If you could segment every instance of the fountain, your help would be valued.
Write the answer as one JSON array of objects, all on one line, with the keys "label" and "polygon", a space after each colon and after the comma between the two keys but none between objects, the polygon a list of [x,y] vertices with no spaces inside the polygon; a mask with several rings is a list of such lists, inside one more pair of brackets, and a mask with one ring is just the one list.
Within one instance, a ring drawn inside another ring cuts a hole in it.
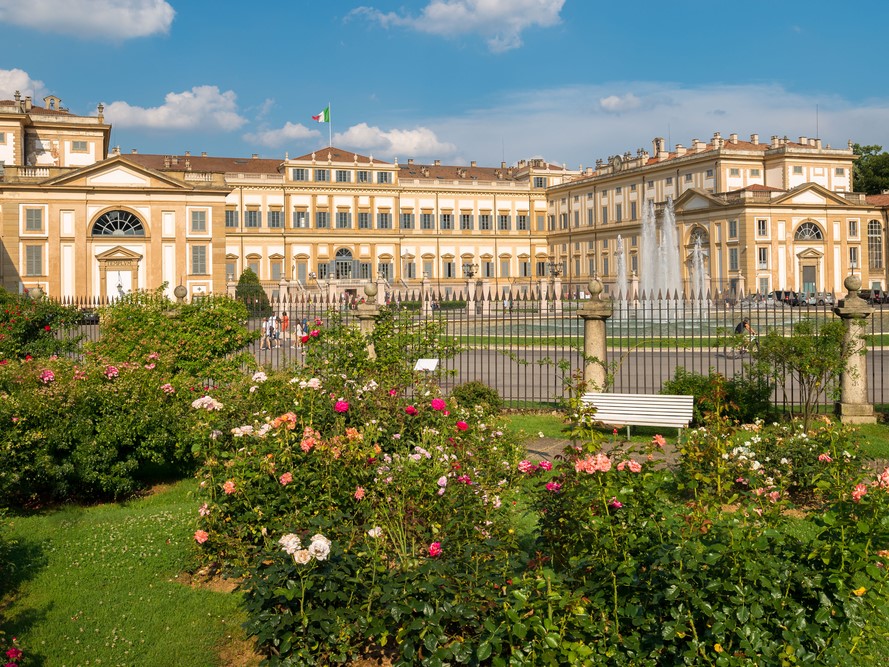
[{"label": "fountain", "polygon": [[626,255],[622,235],[617,235],[617,245],[615,253],[616,271],[616,280],[614,286],[614,299],[616,300],[617,312],[617,317],[622,317],[626,315],[628,310],[628,301],[630,297],[628,289],[628,282],[626,262]]},{"label": "fountain", "polygon": [[703,316],[709,313],[709,301],[706,284],[706,277],[704,265],[704,255],[701,237],[699,235],[695,240],[692,252],[690,271],[690,297],[693,301],[693,306],[696,313]]},{"label": "fountain", "polygon": [[643,207],[642,230],[642,258],[640,282],[641,297],[645,302],[645,308],[651,317],[658,316],[669,311],[668,305],[675,304],[676,299],[682,292],[677,230],[672,198],[668,198],[660,226],[659,236],[653,200],[648,200]]}]

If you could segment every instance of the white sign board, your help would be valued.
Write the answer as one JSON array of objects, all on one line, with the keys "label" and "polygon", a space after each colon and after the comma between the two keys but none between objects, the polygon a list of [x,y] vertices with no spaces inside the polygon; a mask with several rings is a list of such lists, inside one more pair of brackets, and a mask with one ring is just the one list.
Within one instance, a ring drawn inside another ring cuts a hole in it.
[{"label": "white sign board", "polygon": [[437,367],[439,359],[431,358],[433,359],[418,359],[413,370],[418,371],[434,371]]}]

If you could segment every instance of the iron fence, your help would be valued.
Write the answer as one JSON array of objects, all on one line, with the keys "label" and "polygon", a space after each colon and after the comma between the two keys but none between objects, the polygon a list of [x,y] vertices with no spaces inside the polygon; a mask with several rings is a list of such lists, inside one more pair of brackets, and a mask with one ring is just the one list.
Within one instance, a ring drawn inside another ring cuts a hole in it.
[{"label": "iron fence", "polygon": [[[454,357],[440,360],[445,391],[469,380],[479,380],[496,389],[509,407],[551,406],[565,396],[573,375],[583,370],[583,322],[576,312],[584,300],[552,298],[552,292],[541,295],[533,290],[505,298],[442,294],[434,292],[393,294],[385,306],[402,310],[414,325],[427,319],[437,323],[443,335],[460,349]],[[679,367],[702,375],[714,370],[727,377],[748,373],[749,354],[738,354],[724,343],[739,322],[746,319],[760,336],[773,329],[788,335],[800,321],[810,321],[817,325],[837,318],[830,306],[791,306],[756,298],[733,303],[714,303],[673,299],[614,303],[614,315],[607,320],[607,366],[613,392],[656,394]],[[298,335],[328,322],[333,315],[348,325],[357,322],[357,301],[353,298],[332,298],[325,294],[301,293],[294,297],[270,300],[266,311],[258,312],[255,304],[247,304],[254,312],[245,323],[251,331],[262,330],[270,313],[290,321],[274,338],[260,337],[249,347],[260,365],[277,369],[302,363],[302,348]],[[879,410],[889,408],[886,378],[889,365],[889,305],[876,304],[867,324],[868,334],[867,369],[870,398]],[[103,301],[80,300],[75,304],[85,315],[77,330],[87,340],[97,340],[102,333],[97,314]],[[792,385],[788,394],[776,387],[772,402],[789,412],[799,406],[800,399]],[[829,394],[821,400],[823,409],[833,404]]]}]

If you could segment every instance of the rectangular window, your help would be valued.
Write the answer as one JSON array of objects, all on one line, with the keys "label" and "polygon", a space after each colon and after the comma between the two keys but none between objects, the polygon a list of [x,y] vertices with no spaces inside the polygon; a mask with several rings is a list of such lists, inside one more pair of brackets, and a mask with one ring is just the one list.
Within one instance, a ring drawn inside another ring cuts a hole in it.
[{"label": "rectangular window", "polygon": [[461,214],[460,219],[460,230],[473,230],[473,214]]},{"label": "rectangular window", "polygon": [[320,229],[325,228],[329,228],[329,213],[325,211],[316,211],[316,228]]},{"label": "rectangular window", "polygon": [[730,168],[729,171],[729,176],[733,177],[737,177],[740,176],[740,169],[738,168]]},{"label": "rectangular window", "polygon": [[607,224],[608,220],[608,211],[607,207],[602,207],[601,216],[601,224],[603,225]]},{"label": "rectangular window", "polygon": [[370,218],[371,214],[367,212],[358,212],[358,225],[359,229],[371,229]]},{"label": "rectangular window", "polygon": [[404,265],[404,274],[406,279],[416,279],[416,264],[413,262],[408,262],[406,261]]},{"label": "rectangular window", "polygon": [[227,209],[225,212],[225,228],[238,228],[238,211],[235,209]]},{"label": "rectangular window", "polygon": [[291,171],[291,176],[293,181],[308,181],[308,169],[302,168],[293,168]]},{"label": "rectangular window", "polygon": [[349,212],[338,211],[336,214],[336,229],[351,229],[351,213]]},{"label": "rectangular window", "polygon": [[756,223],[757,227],[757,237],[764,238],[768,237],[768,221],[764,219],[757,219]]},{"label": "rectangular window", "polygon": [[859,233],[858,220],[849,220],[848,222],[849,234],[848,234],[850,238],[859,238]]},{"label": "rectangular window", "polygon": [[271,263],[271,279],[277,281],[281,280],[283,273],[283,262],[280,260],[273,260]]},{"label": "rectangular window", "polygon": [[593,209],[591,208],[587,210],[587,225],[589,226],[593,226],[594,222],[593,215]]},{"label": "rectangular window", "polygon": [[284,228],[284,218],[282,210],[270,210],[267,214],[267,220],[269,228]]},{"label": "rectangular window", "polygon": [[713,176],[713,169],[707,169],[705,172],[705,176],[708,178],[712,178]]},{"label": "rectangular window", "polygon": [[568,225],[568,217],[567,213],[561,213],[559,217],[560,229],[567,229]]},{"label": "rectangular window", "polygon": [[377,214],[377,229],[392,229],[392,217],[391,213],[386,212],[382,212]]},{"label": "rectangular window", "polygon": [[638,272],[638,255],[636,254],[631,254],[630,258],[631,260],[631,271],[636,272]]},{"label": "rectangular window", "polygon": [[316,169],[314,172],[314,180],[317,182],[329,182],[330,178],[329,170],[325,169]]},{"label": "rectangular window", "polygon": [[579,210],[574,210],[573,224],[575,228],[579,226]]},{"label": "rectangular window", "polygon": [[236,264],[233,260],[232,262],[226,262],[226,278],[227,282],[233,282],[235,278],[236,274]]},{"label": "rectangular window", "polygon": [[547,181],[546,177],[541,177],[537,176],[539,177],[534,177],[533,182],[533,188],[545,188],[547,185]]},{"label": "rectangular window", "polygon": [[351,172],[347,170],[336,170],[335,175],[336,182],[341,183],[351,183]]},{"label": "rectangular window", "polygon": [[606,256],[602,258],[602,275],[604,276],[608,276],[609,272],[609,258]]},{"label": "rectangular window", "polygon": [[208,273],[207,266],[207,246],[192,246],[192,275],[205,275]]},{"label": "rectangular window", "polygon": [[839,168],[835,168],[835,176],[844,176],[845,174],[845,169],[842,167],[837,167]]},{"label": "rectangular window", "polygon": [[850,267],[860,267],[859,260],[859,251],[858,247],[853,246],[849,248],[849,261]]},{"label": "rectangular window", "polygon": [[636,220],[637,218],[637,203],[635,202],[630,202],[630,219],[632,220]]},{"label": "rectangular window", "polygon": [[308,216],[306,211],[294,211],[292,215],[292,224],[294,228],[308,228]]},{"label": "rectangular window", "polygon": [[667,177],[665,181],[665,184],[668,186],[672,186],[673,182],[673,178],[671,177]]},{"label": "rectangular window", "polygon": [[25,209],[25,231],[30,232],[38,232],[42,231],[43,227],[42,209]]},{"label": "rectangular window", "polygon": [[43,257],[42,246],[25,246],[25,274],[28,276],[39,276],[43,275]]},{"label": "rectangular window", "polygon": [[191,211],[191,233],[206,233],[207,229],[207,215],[206,211]]},{"label": "rectangular window", "polygon": [[588,257],[588,266],[587,268],[589,276],[594,276],[596,272],[596,264],[595,257]]},{"label": "rectangular window", "polygon": [[622,195],[622,186],[617,186],[615,189],[616,194],[620,195],[621,193]]},{"label": "rectangular window", "polygon": [[479,229],[486,231],[491,229],[491,214],[481,214],[479,217]]},{"label": "rectangular window", "polygon": [[71,148],[72,152],[85,153],[88,151],[88,146],[87,141],[81,140],[72,141]]},{"label": "rectangular window", "polygon": [[729,270],[736,271],[739,267],[739,249],[734,247],[729,249]]},{"label": "rectangular window", "polygon": [[414,229],[414,213],[401,213],[401,217],[400,226],[403,229]]},{"label": "rectangular window", "polygon": [[728,239],[736,239],[738,236],[738,220],[728,220]]},{"label": "rectangular window", "polygon": [[449,230],[453,229],[453,215],[449,213],[442,213],[440,216],[440,230]]},{"label": "rectangular window", "polygon": [[0,143],[6,144],[6,139],[5,132],[0,132]]},{"label": "rectangular window", "polygon": [[244,222],[244,228],[259,228],[261,225],[261,212],[257,209],[250,209],[245,211]]},{"label": "rectangular window", "polygon": [[803,173],[803,167],[801,166],[793,166],[792,171],[793,175],[802,175]]},{"label": "rectangular window", "polygon": [[528,226],[528,216],[520,214],[516,216],[516,229],[519,231],[528,231],[529,227]]},{"label": "rectangular window", "polygon": [[684,178],[686,183],[692,182],[693,176],[691,173],[687,173],[689,174],[685,174]]},{"label": "rectangular window", "polygon": [[433,260],[423,260],[423,278],[433,278]]},{"label": "rectangular window", "polygon": [[618,223],[622,221],[622,204],[618,203],[617,205],[616,203],[616,209],[615,222],[619,222]]},{"label": "rectangular window", "polygon": [[536,219],[537,231],[545,231],[546,214],[537,214]]},{"label": "rectangular window", "polygon": [[327,278],[329,273],[329,264],[322,263],[318,265],[317,276],[319,280],[323,280]]},{"label": "rectangular window", "polygon": [[482,273],[485,278],[494,278],[494,263],[491,261],[484,261],[482,264]]},{"label": "rectangular window", "polygon": [[357,171],[357,183],[370,183],[370,171]]},{"label": "rectangular window", "polygon": [[444,260],[442,266],[445,278],[453,278],[456,276],[455,269],[455,263],[451,260]]},{"label": "rectangular window", "polygon": [[507,259],[502,259],[500,263],[500,278],[509,278],[510,274],[510,261]]},{"label": "rectangular window", "polygon": [[544,261],[536,261],[536,277],[544,277],[547,275],[546,262]]},{"label": "rectangular window", "polygon": [[392,176],[391,172],[377,172],[377,184],[390,184],[392,181]]},{"label": "rectangular window", "polygon": [[421,213],[421,229],[425,230],[429,230],[434,229],[434,221],[433,214],[429,213]]},{"label": "rectangular window", "polygon": [[769,248],[757,248],[757,268],[760,270],[767,270],[769,261]]},{"label": "rectangular window", "polygon": [[649,189],[653,189],[654,187],[654,180],[648,180],[647,183],[647,188]]},{"label": "rectangular window", "polygon": [[530,262],[526,260],[519,261],[519,266],[520,276],[525,278],[530,276]]},{"label": "rectangular window", "polygon": [[359,265],[359,279],[369,280],[371,277],[371,264],[367,262],[360,262]]},{"label": "rectangular window", "polygon": [[753,177],[760,177],[761,173],[759,168],[752,168],[754,169],[750,169],[750,176]]},{"label": "rectangular window", "polygon": [[391,280],[393,276],[392,275],[392,263],[378,263],[378,274],[386,280]]},{"label": "rectangular window", "polygon": [[498,215],[498,229],[501,231],[509,231],[511,228],[511,220],[509,215]]},{"label": "rectangular window", "polygon": [[602,242],[602,248],[607,250],[609,246],[609,241],[606,237]]}]

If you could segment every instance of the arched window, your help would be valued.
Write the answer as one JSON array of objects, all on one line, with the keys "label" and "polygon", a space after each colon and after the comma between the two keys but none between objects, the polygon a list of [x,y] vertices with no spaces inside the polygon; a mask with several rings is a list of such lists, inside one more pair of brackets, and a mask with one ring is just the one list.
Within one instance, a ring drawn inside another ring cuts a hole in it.
[{"label": "arched window", "polygon": [[145,236],[144,228],[141,221],[131,213],[125,211],[117,210],[104,213],[95,223],[92,230],[92,236]]},{"label": "arched window", "polygon": [[882,234],[883,232],[881,223],[877,220],[872,220],[868,222],[867,236],[868,240],[868,264],[870,269],[883,269],[883,241]]},{"label": "arched window", "polygon": [[341,279],[347,279],[352,277],[353,263],[353,256],[351,250],[346,248],[342,248],[336,251],[334,268],[335,272],[335,277]]},{"label": "arched window", "polygon": [[800,241],[823,241],[823,235],[821,230],[814,222],[804,222],[798,228],[795,235],[795,240]]},{"label": "arched window", "polygon": [[689,237],[689,244],[693,246],[700,240],[702,247],[709,247],[709,235],[706,229],[699,227],[695,227],[692,231]]}]

